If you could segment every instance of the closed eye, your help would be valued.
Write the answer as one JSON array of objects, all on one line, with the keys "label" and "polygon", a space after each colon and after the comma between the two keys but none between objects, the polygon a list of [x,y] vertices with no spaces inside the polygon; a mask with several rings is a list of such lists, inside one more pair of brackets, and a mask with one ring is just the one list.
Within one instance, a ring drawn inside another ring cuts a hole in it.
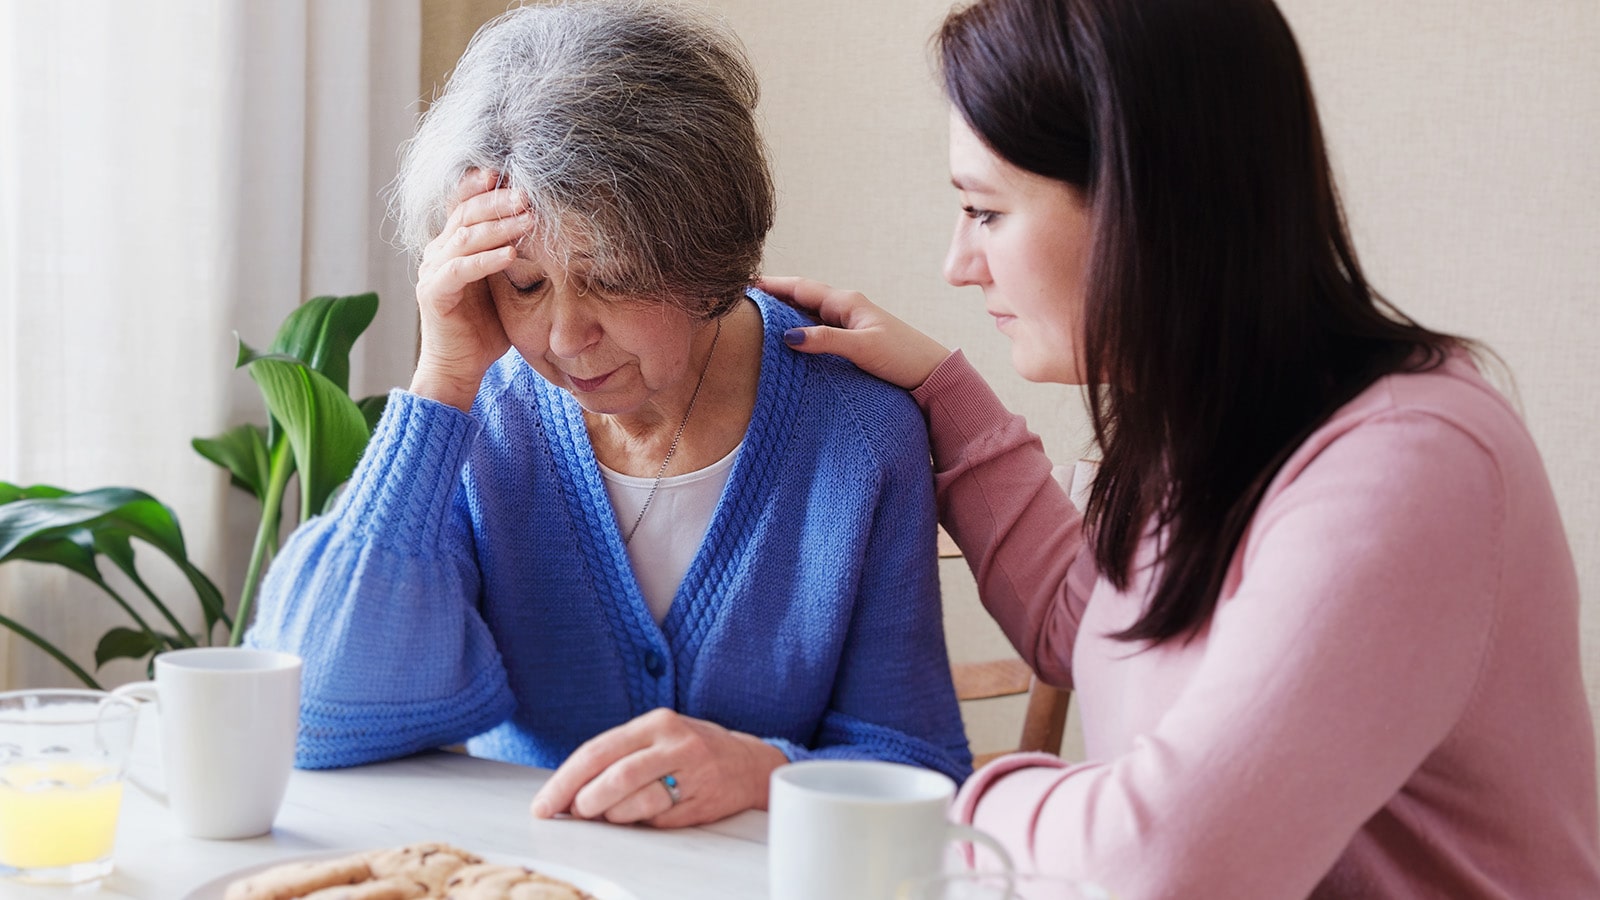
[{"label": "closed eye", "polygon": [[524,283],[508,277],[508,281],[511,285],[519,294],[528,295],[535,294],[542,290],[547,283],[548,279],[544,278],[538,278]]}]

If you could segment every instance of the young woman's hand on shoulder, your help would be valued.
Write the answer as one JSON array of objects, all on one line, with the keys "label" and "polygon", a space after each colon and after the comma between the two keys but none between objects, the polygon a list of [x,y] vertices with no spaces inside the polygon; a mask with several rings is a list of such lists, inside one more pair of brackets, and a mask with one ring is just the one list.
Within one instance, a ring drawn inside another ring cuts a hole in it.
[{"label": "young woman's hand on shoulder", "polygon": [[844,357],[869,374],[908,390],[917,389],[950,354],[949,350],[930,337],[875,305],[859,292],[841,290],[814,280],[789,276],[772,276],[761,278],[756,286],[824,323],[817,326],[789,329],[784,341],[799,352],[835,354]]}]

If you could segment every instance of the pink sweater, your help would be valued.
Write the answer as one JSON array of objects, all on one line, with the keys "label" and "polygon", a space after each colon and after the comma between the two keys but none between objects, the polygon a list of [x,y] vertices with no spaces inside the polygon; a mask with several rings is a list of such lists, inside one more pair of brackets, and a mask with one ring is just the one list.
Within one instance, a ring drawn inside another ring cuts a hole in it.
[{"label": "pink sweater", "polygon": [[1236,553],[1214,619],[1194,640],[1148,647],[1107,638],[1135,621],[1150,580],[1147,570],[1122,594],[1097,575],[1078,515],[1054,479],[1040,443],[956,352],[915,393],[930,422],[941,518],[972,563],[984,603],[1026,661],[1051,683],[1075,689],[1089,761],[1073,765],[1042,753],[1005,757],[978,772],[957,795],[955,816],[995,835],[1024,867],[1090,878],[1121,898],[1600,898],[1600,832],[1592,725],[1580,672],[1578,580],[1542,461],[1519,417],[1464,358],[1433,372],[1386,377],[1342,409],[1292,456],[1267,492]]}]

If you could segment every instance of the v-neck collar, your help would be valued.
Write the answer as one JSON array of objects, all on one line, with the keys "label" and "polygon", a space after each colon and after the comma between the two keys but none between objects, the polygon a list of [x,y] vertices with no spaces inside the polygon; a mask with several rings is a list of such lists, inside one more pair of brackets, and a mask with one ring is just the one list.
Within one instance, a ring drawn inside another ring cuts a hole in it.
[{"label": "v-neck collar", "polygon": [[[760,535],[759,520],[771,510],[768,500],[795,425],[806,374],[803,358],[782,344],[782,333],[799,316],[766,294],[751,288],[747,293],[762,314],[763,336],[757,395],[743,444],[705,533],[662,623],[657,626],[634,574],[584,420],[582,408],[571,395],[538,377],[539,403],[548,410],[547,421],[558,478],[600,604],[620,645],[666,646],[679,690],[687,687],[688,670],[734,589],[747,543]],[[639,671],[630,680],[641,699],[656,693]]]}]

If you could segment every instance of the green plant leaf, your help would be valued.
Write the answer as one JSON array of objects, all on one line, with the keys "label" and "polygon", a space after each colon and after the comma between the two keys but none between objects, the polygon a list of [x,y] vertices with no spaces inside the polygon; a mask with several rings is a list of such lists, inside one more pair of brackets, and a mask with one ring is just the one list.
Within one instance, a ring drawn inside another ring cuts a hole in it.
[{"label": "green plant leaf", "polygon": [[301,484],[302,520],[322,511],[334,490],[349,478],[370,437],[362,411],[341,387],[303,363],[275,355],[258,357],[249,363],[250,373],[261,388],[272,416],[283,426],[292,447]]},{"label": "green plant leaf", "polygon": [[191,444],[200,455],[229,471],[233,485],[249,492],[259,500],[263,497],[269,476],[270,458],[266,429],[256,424],[241,424],[213,438],[194,438]]},{"label": "green plant leaf", "polygon": [[231,628],[232,621],[225,611],[225,602],[219,589],[201,570],[191,564],[185,563],[181,567],[200,601],[206,624],[206,643],[210,643],[210,634],[215,625],[219,622]]},{"label": "green plant leaf", "polygon": [[[132,540],[137,539],[161,551],[181,569],[197,595],[206,620],[205,642],[218,622],[229,626],[233,643],[240,640],[257,578],[276,545],[284,486],[298,469],[300,475],[302,519],[326,509],[336,488],[350,476],[383,409],[386,397],[365,398],[359,405],[348,396],[349,356],[355,342],[375,318],[379,298],[373,293],[314,297],[287,316],[267,353],[261,354],[240,339],[235,367],[249,367],[272,412],[267,426],[240,425],[214,437],[192,439],[195,452],[229,471],[232,483],[256,496],[262,502],[262,516],[236,623],[228,618],[217,586],[187,559],[182,533],[172,512],[146,493],[126,488],[108,488],[76,494],[46,485],[24,488],[0,481],[0,562],[23,560],[60,565],[93,581],[134,619],[142,630],[119,628],[105,634],[97,651],[97,664],[116,658],[147,656],[164,646],[189,646],[197,643],[138,574]],[[170,622],[175,634],[157,633],[102,576],[97,566],[101,556],[111,559]],[[53,656],[91,687],[95,680],[52,645],[17,622],[0,617],[0,627],[7,627]]]},{"label": "green plant leaf", "polygon": [[86,529],[75,529],[59,535],[49,535],[25,541],[16,547],[9,558],[61,565],[78,574],[99,583],[103,580],[96,564],[93,533]]},{"label": "green plant leaf", "polygon": [[[144,588],[132,568],[131,538],[136,538],[164,553],[182,571],[196,591],[209,628],[218,621],[227,621],[219,591],[188,559],[181,529],[173,512],[147,493],[127,488],[105,488],[74,494],[43,485],[22,489],[23,498],[0,506],[0,564],[14,558],[59,563],[104,585],[91,559],[85,567],[83,554],[58,544],[65,540],[86,551],[105,553]],[[152,602],[177,629],[176,619],[164,604],[151,595]]]},{"label": "green plant leaf", "polygon": [[101,669],[109,661],[120,658],[143,659],[153,653],[172,647],[172,641],[164,635],[118,627],[109,630],[103,635],[97,646],[95,653],[96,670]]},{"label": "green plant leaf", "polygon": [[[256,360],[275,355],[271,353],[262,353],[254,349],[235,333],[238,344],[236,368],[245,368]],[[265,436],[265,440],[270,458],[286,439],[276,418],[270,414]],[[275,354],[280,358],[305,362],[303,358],[289,354]],[[289,470],[287,474],[293,474],[293,463],[291,457]]]},{"label": "green plant leaf", "polygon": [[[266,355],[278,354],[298,359],[325,376],[343,392],[348,392],[349,372],[349,354],[355,342],[374,319],[378,305],[377,293],[369,293],[341,297],[325,296],[315,297],[300,305],[286,318]],[[237,366],[246,366],[261,356],[241,341]]]},{"label": "green plant leaf", "polygon": [[43,537],[59,537],[72,529],[114,523],[164,551],[182,556],[184,551],[181,533],[170,511],[148,494],[128,488],[104,488],[78,494],[60,492],[52,496],[40,496],[38,487],[25,489],[33,494],[0,507],[0,562],[5,561],[25,541]]},{"label": "green plant leaf", "polygon": [[[369,293],[341,297],[325,296],[315,297],[298,306],[284,321],[266,354],[257,351],[240,339],[235,367],[244,367],[261,358],[272,357],[298,360],[326,376],[344,392],[348,393],[349,353],[355,342],[375,317],[378,301],[376,293]],[[274,414],[268,425],[266,442],[269,449],[278,447],[282,436],[279,432],[280,424]]]},{"label": "green plant leaf", "polygon": [[23,499],[46,499],[68,495],[70,491],[46,485],[36,485],[25,488],[9,483],[0,481],[0,505]]},{"label": "green plant leaf", "polygon": [[[375,318],[379,300],[376,293],[339,297],[317,297],[302,305],[285,322],[273,344],[273,351],[300,354],[314,369],[322,373],[347,393],[349,385],[349,356],[355,342]],[[320,309],[325,303],[326,313]]]}]

